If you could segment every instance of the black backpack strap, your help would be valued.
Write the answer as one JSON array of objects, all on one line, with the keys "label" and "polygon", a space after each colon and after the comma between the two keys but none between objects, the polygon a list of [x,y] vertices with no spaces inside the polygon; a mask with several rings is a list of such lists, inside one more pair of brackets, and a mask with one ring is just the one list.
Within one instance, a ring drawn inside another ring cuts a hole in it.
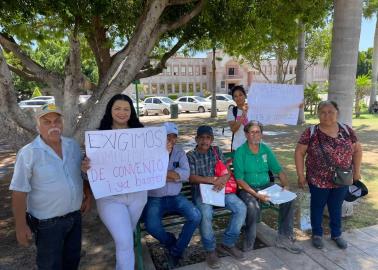
[{"label": "black backpack strap", "polygon": [[[232,108],[232,112],[235,119],[235,121],[236,121],[238,109],[237,106],[233,106]],[[231,152],[233,151],[232,147],[234,138],[234,132],[232,133],[231,144]]]}]

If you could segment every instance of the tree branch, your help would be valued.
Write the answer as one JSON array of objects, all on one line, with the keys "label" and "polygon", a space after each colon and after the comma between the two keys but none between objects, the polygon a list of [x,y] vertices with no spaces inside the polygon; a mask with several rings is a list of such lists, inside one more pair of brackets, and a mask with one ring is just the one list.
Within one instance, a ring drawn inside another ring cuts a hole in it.
[{"label": "tree branch", "polygon": [[58,89],[62,85],[63,79],[61,75],[55,72],[49,71],[34,61],[26,54],[22,51],[18,44],[15,43],[12,39],[5,36],[4,34],[0,33],[0,44],[6,49],[12,52],[16,57],[20,59],[23,65],[32,73],[42,81],[50,85],[54,88]]},{"label": "tree branch", "polygon": [[161,34],[166,32],[174,30],[184,25],[200,13],[204,5],[206,0],[200,0],[198,3],[191,12],[187,13],[174,22],[173,22],[169,24],[162,24],[160,28],[160,32]]},{"label": "tree branch", "polygon": [[185,38],[181,38],[170,51],[165,53],[160,61],[155,67],[149,68],[145,70],[140,71],[135,77],[135,79],[139,79],[149,77],[161,73],[162,71],[165,67],[166,61],[173,55],[186,43],[187,39]]},{"label": "tree branch", "polygon": [[28,72],[26,72],[15,67],[9,64],[8,65],[9,70],[10,70],[19,76],[23,78],[28,81],[44,82],[38,77],[32,74]]}]

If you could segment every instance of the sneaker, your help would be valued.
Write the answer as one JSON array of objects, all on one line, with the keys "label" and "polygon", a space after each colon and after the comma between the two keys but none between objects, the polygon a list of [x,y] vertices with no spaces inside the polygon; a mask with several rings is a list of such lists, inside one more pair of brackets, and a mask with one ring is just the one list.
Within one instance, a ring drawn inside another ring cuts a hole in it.
[{"label": "sneaker", "polygon": [[243,252],[238,249],[237,247],[233,246],[228,246],[224,244],[222,244],[218,246],[217,249],[221,254],[226,254],[236,259],[243,259],[244,257],[244,256]]},{"label": "sneaker", "polygon": [[334,241],[335,241],[336,245],[341,249],[346,249],[348,247],[348,243],[341,237],[336,237],[331,239]]},{"label": "sneaker", "polygon": [[278,235],[275,243],[276,247],[285,249],[294,254],[298,254],[303,252],[303,249],[299,246],[290,238],[282,235]]},{"label": "sneaker", "polygon": [[221,266],[220,260],[215,251],[210,251],[212,252],[207,252],[206,259],[207,264],[210,268],[214,269],[222,267]]},{"label": "sneaker", "polygon": [[312,237],[312,244],[315,248],[320,249],[322,249],[324,246],[324,244],[321,236],[315,235],[313,236]]}]

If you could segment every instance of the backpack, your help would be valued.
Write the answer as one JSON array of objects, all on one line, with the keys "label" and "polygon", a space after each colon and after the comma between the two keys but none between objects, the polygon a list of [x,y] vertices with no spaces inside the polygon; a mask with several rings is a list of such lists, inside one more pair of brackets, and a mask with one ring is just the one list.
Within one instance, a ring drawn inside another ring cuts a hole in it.
[{"label": "backpack", "polygon": [[[235,119],[235,121],[236,121],[238,109],[237,106],[233,106],[232,108],[232,112]],[[231,152],[233,151],[232,147],[234,138],[234,132],[232,133],[231,144]]]}]

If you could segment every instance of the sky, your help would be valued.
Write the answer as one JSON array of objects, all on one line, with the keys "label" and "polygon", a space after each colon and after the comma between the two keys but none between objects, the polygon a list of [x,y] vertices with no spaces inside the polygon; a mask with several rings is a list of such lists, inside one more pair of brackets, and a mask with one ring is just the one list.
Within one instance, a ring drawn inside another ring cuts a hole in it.
[{"label": "sky", "polygon": [[[377,17],[375,15],[372,19],[368,19],[362,18],[361,31],[360,38],[359,51],[366,51],[368,48],[373,47],[374,39],[374,34],[376,22]],[[198,52],[193,56],[199,58],[206,57],[206,53],[204,52]]]},{"label": "sky", "polygon": [[377,17],[375,16],[371,19],[367,19],[363,18],[362,21],[360,38],[359,51],[366,51],[369,47],[373,47],[374,39],[374,34],[376,21]]}]

